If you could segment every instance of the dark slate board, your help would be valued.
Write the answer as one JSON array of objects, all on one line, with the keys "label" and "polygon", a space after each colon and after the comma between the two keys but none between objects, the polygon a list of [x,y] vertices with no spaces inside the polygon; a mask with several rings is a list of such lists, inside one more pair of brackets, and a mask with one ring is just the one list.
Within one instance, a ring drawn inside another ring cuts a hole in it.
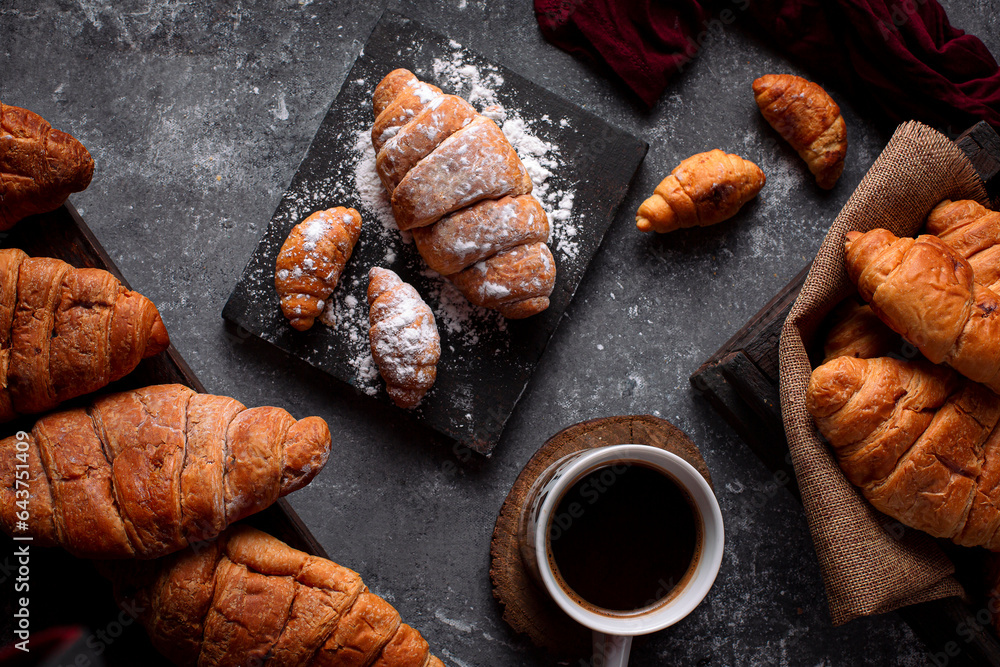
[{"label": "dark slate board", "polygon": [[[486,454],[493,448],[615,215],[648,145],[503,67],[493,63],[412,20],[387,12],[378,22],[321,125],[309,149],[223,311],[224,318],[293,355],[391,406],[382,382],[368,361],[366,286],[371,266],[389,267],[414,286],[435,311],[443,346],[436,384],[412,416],[445,435]],[[522,321],[506,321],[495,313],[471,307],[450,284],[428,270],[411,242],[406,242],[371,193],[370,181],[358,180],[358,166],[371,148],[366,136],[373,122],[370,98],[375,86],[389,71],[402,66],[447,92],[463,95],[482,111],[482,89],[472,89],[468,76],[458,79],[455,65],[472,66],[513,121],[519,117],[535,137],[556,147],[549,176],[535,192],[551,213],[568,192],[575,192],[569,221],[555,221],[551,247],[559,271],[548,310]],[[290,229],[314,210],[341,205],[357,208],[364,219],[361,237],[332,298],[338,316],[335,330],[318,322],[306,333],[295,332],[282,316],[273,284],[276,256]]]}]

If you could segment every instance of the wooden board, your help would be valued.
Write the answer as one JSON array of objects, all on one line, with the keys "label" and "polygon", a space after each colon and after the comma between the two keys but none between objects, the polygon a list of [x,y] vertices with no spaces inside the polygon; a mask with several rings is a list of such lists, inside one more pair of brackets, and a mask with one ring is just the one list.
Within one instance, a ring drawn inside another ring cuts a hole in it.
[{"label": "wooden board", "polygon": [[[46,628],[65,625],[85,625],[84,648],[90,638],[89,659],[102,658],[107,665],[170,665],[151,647],[144,631],[124,609],[127,623],[120,623],[122,613],[113,600],[110,582],[99,576],[89,561],[77,559],[60,549],[31,548],[29,592],[15,594],[14,552],[19,544],[0,534],[0,595],[3,617],[0,621],[0,647],[13,640],[12,612],[14,599],[26,594],[29,599],[32,636],[36,636]],[[127,286],[127,282],[73,206],[68,203],[56,211],[24,220],[9,233],[2,236],[1,247],[18,247],[30,255],[57,257],[75,266],[106,269]],[[136,370],[99,393],[162,383],[180,383],[202,392],[204,388],[172,344],[162,354],[142,361]],[[323,557],[329,557],[285,499],[280,499],[276,504],[246,521],[299,549]],[[30,429],[34,419],[26,418],[17,422],[0,426],[0,437],[7,437],[21,428]],[[63,405],[83,404],[90,398],[82,397]],[[61,664],[73,664],[75,654],[62,658]],[[100,638],[96,631],[102,631],[109,641]],[[103,647],[99,654],[95,647]]]},{"label": "wooden board", "polygon": [[[798,499],[798,493],[781,417],[779,394],[778,345],[783,324],[803,284],[809,269],[809,264],[690,376],[691,384],[730,425],[772,472]],[[974,596],[967,602],[952,598],[915,605],[898,611],[933,653],[945,653],[950,641],[960,648],[958,656],[948,656],[948,665],[1000,665],[1000,640],[981,623],[967,621],[986,605],[981,597]],[[1000,138],[988,124],[981,122],[959,137],[956,142],[969,156],[987,187],[996,208],[1000,191]],[[984,550],[958,548],[951,542],[941,541],[941,545],[955,563],[959,578],[970,593],[982,588]]]},{"label": "wooden board", "polygon": [[491,546],[491,580],[494,586],[494,595],[503,607],[503,619],[516,631],[527,634],[535,644],[561,656],[588,656],[591,650],[591,633],[564,613],[531,577],[525,568],[520,555],[517,533],[520,516],[527,494],[535,480],[553,463],[562,457],[577,451],[618,444],[645,444],[669,451],[679,456],[696,468],[711,485],[711,478],[706,464],[697,447],[682,431],[666,420],[648,415],[610,417],[581,422],[560,431],[539,448],[522,470],[505,500],[495,525]]},{"label": "wooden board", "polygon": [[[387,12],[379,21],[338,94],[222,313],[228,320],[394,409],[380,378],[371,373],[366,301],[367,273],[372,266],[389,267],[414,286],[434,310],[443,344],[435,386],[411,416],[439,432],[484,454],[494,447],[614,216],[649,146],[511,71],[468,50],[412,20]],[[551,173],[542,183],[535,170],[535,193],[551,213],[573,201],[569,219],[554,217],[551,244],[558,274],[549,309],[526,320],[506,321],[494,312],[471,307],[449,282],[429,271],[411,243],[395,229],[387,199],[370,166],[374,156],[368,135],[372,124],[371,95],[378,82],[393,69],[403,66],[446,92],[468,96],[478,108],[495,101],[507,111],[508,133],[515,138],[525,130],[553,148],[541,155],[522,149],[521,154]],[[273,283],[276,257],[291,228],[315,210],[340,205],[358,208],[364,220],[360,239],[331,299],[337,318],[336,330],[318,323],[305,333],[293,330],[281,314]],[[455,77],[456,70],[471,71],[476,73]]]}]

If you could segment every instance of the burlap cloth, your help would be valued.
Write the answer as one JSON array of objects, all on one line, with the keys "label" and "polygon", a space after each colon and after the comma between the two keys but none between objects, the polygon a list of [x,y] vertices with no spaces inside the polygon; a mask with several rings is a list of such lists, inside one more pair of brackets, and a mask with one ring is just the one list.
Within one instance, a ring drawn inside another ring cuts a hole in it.
[{"label": "burlap cloth", "polygon": [[942,199],[973,199],[987,205],[987,194],[971,163],[949,138],[915,121],[901,125],[833,223],[817,255],[800,294],[784,324],[779,349],[781,406],[791,455],[827,593],[833,623],[837,626],[858,616],[881,613],[919,602],[963,594],[962,588],[952,576],[955,568],[931,537],[919,531],[905,527],[873,509],[843,475],[828,444],[823,441],[804,405],[811,369],[807,351],[825,314],[855,290],[847,278],[844,263],[845,232],[883,227],[900,236],[912,236],[920,230],[929,211]]}]

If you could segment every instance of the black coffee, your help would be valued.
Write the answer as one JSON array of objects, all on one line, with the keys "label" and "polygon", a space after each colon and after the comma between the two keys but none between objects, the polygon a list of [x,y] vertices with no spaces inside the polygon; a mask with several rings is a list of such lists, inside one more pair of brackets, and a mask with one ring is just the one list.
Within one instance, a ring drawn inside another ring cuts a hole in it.
[{"label": "black coffee", "polygon": [[669,477],[644,465],[619,463],[590,472],[570,488],[559,502],[549,528],[550,555],[556,576],[583,601],[595,607],[621,612],[644,608],[668,596],[692,569],[701,548],[701,523],[689,495]]}]

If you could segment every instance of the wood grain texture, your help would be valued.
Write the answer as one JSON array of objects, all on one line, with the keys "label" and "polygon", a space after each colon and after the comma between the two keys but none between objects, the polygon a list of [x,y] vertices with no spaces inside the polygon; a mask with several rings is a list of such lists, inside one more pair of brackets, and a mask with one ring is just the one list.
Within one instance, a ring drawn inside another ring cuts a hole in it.
[{"label": "wood grain texture", "polygon": [[668,421],[648,415],[610,417],[585,421],[571,426],[554,435],[541,446],[522,470],[505,500],[495,526],[491,546],[491,578],[494,596],[503,608],[503,619],[516,631],[527,634],[533,642],[557,655],[588,656],[591,649],[591,633],[566,615],[530,576],[521,559],[517,537],[519,520],[528,492],[536,479],[555,461],[574,452],[617,444],[642,444],[657,447],[678,455],[693,466],[711,483],[709,471],[696,445],[681,431]]},{"label": "wood grain texture", "polygon": [[1000,136],[986,121],[982,121],[967,130],[955,140],[957,144],[966,154],[976,169],[983,181],[992,204],[991,208],[995,210],[1000,206]]}]

